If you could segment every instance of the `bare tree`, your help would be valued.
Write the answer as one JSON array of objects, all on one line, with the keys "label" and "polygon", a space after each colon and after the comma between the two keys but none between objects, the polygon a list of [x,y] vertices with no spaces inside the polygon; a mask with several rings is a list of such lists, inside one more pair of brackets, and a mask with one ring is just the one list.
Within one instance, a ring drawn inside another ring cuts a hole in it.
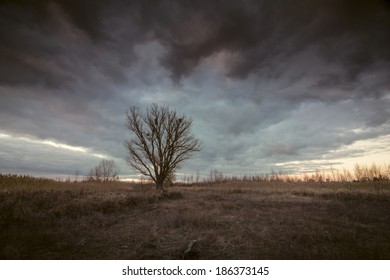
[{"label": "bare tree", "polygon": [[75,172],[75,178],[74,182],[78,182],[78,178],[80,174],[80,172],[81,171],[77,170]]},{"label": "bare tree", "polygon": [[171,110],[167,107],[158,106],[157,104],[153,104],[145,113],[141,113],[138,108],[134,107],[129,109],[127,113],[127,126],[134,136],[126,145],[129,154],[127,160],[129,165],[142,174],[151,178],[155,183],[157,189],[162,188],[164,183],[168,177],[181,167],[182,162],[190,158],[194,152],[200,151],[200,144],[198,139],[194,138],[190,131],[192,124],[192,120]]},{"label": "bare tree", "polygon": [[120,170],[118,166],[116,164],[114,160],[109,160],[103,159],[94,169],[94,170],[90,172],[93,173],[96,181],[114,181],[118,179],[118,177]]},{"label": "bare tree", "polygon": [[94,181],[95,181],[95,171],[94,169],[90,169],[90,170],[87,176],[87,181],[91,182]]}]

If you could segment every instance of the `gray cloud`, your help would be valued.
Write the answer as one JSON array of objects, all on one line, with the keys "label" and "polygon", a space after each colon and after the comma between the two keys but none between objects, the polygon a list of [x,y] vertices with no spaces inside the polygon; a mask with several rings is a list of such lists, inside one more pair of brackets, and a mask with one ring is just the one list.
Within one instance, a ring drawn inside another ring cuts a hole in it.
[{"label": "gray cloud", "polygon": [[[163,104],[187,114],[194,119],[194,132],[203,142],[204,150],[183,168],[183,172],[194,173],[198,170],[207,175],[209,168],[218,168],[228,173],[252,173],[263,170],[269,171],[275,163],[286,161],[308,161],[324,157],[338,163],[344,155],[341,149],[360,140],[373,139],[390,134],[390,88],[388,82],[390,63],[390,5],[388,1],[375,0],[307,1],[255,1],[161,1],[154,3],[147,1],[45,1],[20,1],[0,2],[0,132],[16,137],[25,136],[43,140],[52,139],[69,145],[85,147],[118,159],[126,157],[123,142],[130,136],[125,129],[125,112],[131,105],[145,108],[152,102]],[[40,162],[48,161],[48,171],[54,164],[59,166],[55,171],[73,172],[72,168],[59,161],[51,161],[49,154],[38,152],[41,156]],[[0,147],[0,154],[7,157],[7,162],[22,155],[7,144]],[[35,165],[33,146],[30,158],[19,170]],[[91,165],[95,159],[89,157],[85,162],[72,156],[70,161]],[[349,158],[361,154],[358,148],[350,151]],[[331,157],[336,149],[339,159]],[[17,167],[17,159],[12,166]]]}]

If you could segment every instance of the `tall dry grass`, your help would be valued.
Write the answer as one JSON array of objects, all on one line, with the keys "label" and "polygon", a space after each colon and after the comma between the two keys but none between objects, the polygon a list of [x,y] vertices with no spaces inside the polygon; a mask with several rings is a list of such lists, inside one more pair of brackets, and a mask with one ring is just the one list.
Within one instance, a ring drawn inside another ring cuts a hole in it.
[{"label": "tall dry grass", "polygon": [[2,180],[0,195],[0,259],[182,259],[190,240],[198,240],[191,256],[200,259],[390,259],[390,183],[385,181],[365,182],[304,183],[275,181],[271,182],[227,182],[170,188],[168,196],[162,196],[151,186],[122,183],[71,183],[11,177],[6,185]]}]

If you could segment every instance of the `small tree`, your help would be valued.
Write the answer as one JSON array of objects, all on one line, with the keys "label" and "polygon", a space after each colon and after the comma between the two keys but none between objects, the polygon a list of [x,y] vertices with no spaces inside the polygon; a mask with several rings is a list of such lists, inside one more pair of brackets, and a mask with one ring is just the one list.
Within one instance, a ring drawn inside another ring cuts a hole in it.
[{"label": "small tree", "polygon": [[159,106],[154,103],[145,113],[141,113],[138,108],[134,107],[129,109],[127,113],[127,126],[134,136],[126,145],[129,154],[127,160],[129,165],[142,174],[151,178],[155,183],[157,189],[163,188],[163,185],[166,180],[181,167],[182,162],[190,158],[194,152],[200,151],[200,145],[199,141],[191,135],[190,131],[193,121],[184,115],[180,115],[166,107]]},{"label": "small tree", "polygon": [[96,181],[106,181],[104,182],[110,181],[114,181],[118,179],[118,177],[120,170],[118,166],[116,164],[114,160],[109,160],[103,159],[94,169],[90,171],[90,173],[89,177],[94,176]]}]

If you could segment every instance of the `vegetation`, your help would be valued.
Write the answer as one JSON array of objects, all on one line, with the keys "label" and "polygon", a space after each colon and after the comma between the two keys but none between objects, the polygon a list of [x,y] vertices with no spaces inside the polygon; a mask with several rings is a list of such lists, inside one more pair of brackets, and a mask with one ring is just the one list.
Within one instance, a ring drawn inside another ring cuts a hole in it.
[{"label": "vegetation", "polygon": [[199,142],[190,132],[192,121],[184,115],[180,115],[166,107],[159,106],[154,103],[145,114],[141,113],[136,107],[130,109],[127,114],[127,120],[128,128],[133,135],[133,138],[126,145],[129,154],[127,160],[130,166],[142,174],[151,178],[155,183],[157,188],[162,189],[167,178],[172,176],[180,167],[183,162],[191,157],[193,153],[200,150],[200,146]]},{"label": "vegetation", "polygon": [[273,171],[268,174],[247,175],[239,176],[225,176],[222,171],[215,169],[210,170],[209,176],[201,181],[198,173],[196,176],[192,175],[185,175],[183,181],[185,184],[197,184],[201,182],[208,184],[214,183],[233,182],[304,182],[309,183],[317,182],[321,183],[326,182],[365,182],[386,181],[390,181],[390,163],[388,164],[379,165],[374,163],[370,165],[364,165],[356,163],[354,167],[354,170],[350,171],[346,169],[338,170],[332,167],[330,167],[328,171],[321,171],[309,172],[301,174],[292,174],[284,173],[281,171],[277,172]]},{"label": "vegetation", "polygon": [[190,243],[196,240],[191,257],[201,259],[390,259],[390,182],[384,181],[360,182],[331,182],[327,183],[311,182],[226,182],[210,184],[172,186],[167,196],[161,196],[153,191],[151,185],[132,184],[120,182],[61,182],[45,179],[36,179],[26,176],[0,175],[0,259],[182,259]]}]

